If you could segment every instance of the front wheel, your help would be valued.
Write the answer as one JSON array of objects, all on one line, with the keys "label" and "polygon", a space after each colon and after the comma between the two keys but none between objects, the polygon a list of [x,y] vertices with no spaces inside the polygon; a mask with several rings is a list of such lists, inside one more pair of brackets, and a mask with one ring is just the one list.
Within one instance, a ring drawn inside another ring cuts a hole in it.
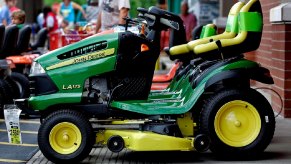
[{"label": "front wheel", "polygon": [[80,112],[72,110],[60,110],[55,112],[54,112],[46,117],[44,122],[40,126],[38,134],[38,141],[39,147],[42,152],[46,158],[53,162],[58,163],[75,163],[81,161],[88,156],[91,150],[94,143],[94,133],[91,125],[89,121],[85,115]]},{"label": "front wheel", "polygon": [[208,99],[207,103],[205,103],[201,113],[201,117],[200,121],[201,125],[201,129],[203,133],[208,135],[211,139],[211,143],[210,150],[222,158],[229,157],[237,159],[246,158],[253,158],[264,151],[271,141],[273,137],[275,128],[275,121],[274,114],[270,105],[266,99],[258,92],[252,89],[225,89]]}]

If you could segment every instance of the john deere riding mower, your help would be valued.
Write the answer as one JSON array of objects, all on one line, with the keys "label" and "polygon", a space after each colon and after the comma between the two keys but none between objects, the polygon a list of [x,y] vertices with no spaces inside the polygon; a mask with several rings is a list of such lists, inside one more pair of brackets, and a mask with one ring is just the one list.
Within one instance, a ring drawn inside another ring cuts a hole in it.
[{"label": "john deere riding mower", "polygon": [[[231,26],[237,26],[236,35],[220,37],[214,36],[200,44],[193,46],[192,42],[186,43],[184,26],[182,20],[178,16],[166,11],[154,7],[138,10],[147,23],[148,32],[146,36],[134,34],[129,31],[95,36],[53,51],[37,58],[32,66],[30,75],[31,95],[29,99],[20,99],[15,101],[21,109],[37,111],[41,114],[41,124],[38,134],[39,147],[45,157],[54,162],[78,162],[87,157],[94,144],[98,143],[106,145],[113,152],[121,152],[124,148],[136,151],[204,151],[208,148],[219,156],[228,158],[232,157],[243,158],[254,157],[263,151],[270,143],[274,133],[275,125],[274,115],[271,106],[263,95],[250,87],[250,79],[269,84],[273,84],[273,80],[268,70],[255,62],[244,59],[242,53],[257,49],[260,43],[263,28],[261,6],[259,0],[250,0],[246,5],[240,2],[239,16],[231,18]],[[178,59],[187,65],[173,80],[168,88],[162,91],[150,91],[155,64],[159,54],[160,32],[171,29],[169,52],[172,59]]]}]

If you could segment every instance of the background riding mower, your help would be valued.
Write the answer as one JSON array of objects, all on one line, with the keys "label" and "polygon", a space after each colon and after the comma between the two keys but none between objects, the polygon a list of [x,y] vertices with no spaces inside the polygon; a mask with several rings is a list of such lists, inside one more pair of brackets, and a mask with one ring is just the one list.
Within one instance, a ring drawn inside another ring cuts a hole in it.
[{"label": "background riding mower", "polygon": [[[148,35],[144,37],[128,32],[123,32],[90,37],[79,42],[48,53],[36,59],[31,70],[30,78],[32,96],[28,99],[19,99],[15,101],[20,109],[38,111],[41,115],[42,122],[38,134],[39,148],[48,159],[54,162],[77,162],[86,158],[95,143],[105,144],[112,152],[119,152],[124,148],[136,151],[159,151],[190,150],[205,151],[209,148],[220,157],[243,159],[258,156],[269,144],[274,134],[275,122],[273,111],[267,100],[258,92],[250,88],[250,79],[272,84],[273,80],[268,71],[257,63],[244,59],[242,53],[254,50],[259,46],[262,33],[262,14],[260,2],[256,0],[250,0],[240,11],[238,22],[240,32],[233,38],[203,43],[184,53],[187,47],[177,48],[176,46],[186,44],[185,30],[182,21],[178,16],[152,6],[149,10],[143,9],[137,9],[146,19],[149,31]],[[155,63],[159,54],[160,32],[170,28],[171,32],[170,43],[170,54],[172,58],[182,60],[189,59],[188,63],[194,65],[198,56],[204,60],[189,72],[189,76],[172,83],[183,83],[182,90],[162,91],[158,92],[161,98],[149,96],[154,71]]]},{"label": "background riding mower", "polygon": [[[15,67],[14,66],[13,62],[10,60],[5,59],[5,54],[12,49],[10,47],[12,39],[14,34],[13,31],[14,27],[7,27],[5,28],[2,24],[0,27],[0,55],[1,53],[0,67],[0,112],[3,117],[3,108],[4,104],[8,104],[13,103],[13,99],[21,98],[25,98],[21,95],[22,92],[18,86],[19,80],[20,82],[22,77],[23,79],[23,75],[18,76],[18,74],[12,73],[11,68]],[[27,84],[27,91],[29,91],[29,86],[28,81],[26,78]]]},{"label": "background riding mower", "polygon": [[31,64],[32,64],[34,59],[40,55],[40,51],[38,51],[39,46],[44,46],[45,41],[47,36],[47,30],[45,29],[40,30],[37,34],[37,39],[35,43],[31,44],[30,43],[31,31],[31,27],[28,25],[26,25],[20,29],[16,26],[12,25],[7,27],[6,30],[7,39],[4,42],[4,49],[1,54],[3,54],[2,56],[13,63],[13,67],[11,67],[12,70],[11,77],[15,83],[11,87],[16,91],[17,91],[13,97],[16,98],[29,98],[29,81],[27,77],[30,71]]}]

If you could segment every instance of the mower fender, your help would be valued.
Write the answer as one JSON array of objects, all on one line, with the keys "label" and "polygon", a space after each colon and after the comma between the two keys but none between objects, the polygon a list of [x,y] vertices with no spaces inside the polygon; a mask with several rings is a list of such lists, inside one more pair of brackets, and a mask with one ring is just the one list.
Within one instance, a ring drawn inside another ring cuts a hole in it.
[{"label": "mower fender", "polygon": [[261,82],[267,84],[274,84],[273,78],[271,77],[270,72],[268,69],[261,67],[254,67],[256,68],[240,69],[228,70],[218,73],[212,77],[207,81],[205,85],[205,89],[206,89],[212,85],[220,81],[230,79],[250,79]]},{"label": "mower fender", "polygon": [[258,68],[250,70],[252,72],[249,72],[251,76],[249,77],[253,80],[254,80],[267,84],[274,84],[274,81],[271,75],[269,70],[263,67],[258,67]]}]

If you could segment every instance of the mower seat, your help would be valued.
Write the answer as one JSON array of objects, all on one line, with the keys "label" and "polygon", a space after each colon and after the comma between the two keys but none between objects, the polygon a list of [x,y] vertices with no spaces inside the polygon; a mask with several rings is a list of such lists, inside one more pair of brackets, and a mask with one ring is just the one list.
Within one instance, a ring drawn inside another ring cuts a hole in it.
[{"label": "mower seat", "polygon": [[33,50],[35,50],[39,47],[45,47],[45,43],[47,38],[48,32],[49,31],[45,28],[42,28],[36,35],[36,42],[31,44],[30,48]]},{"label": "mower seat", "polygon": [[19,29],[16,25],[10,25],[5,28],[5,32],[4,37],[3,44],[2,48],[0,52],[1,56],[1,58],[5,58],[10,55],[13,54],[16,48],[17,42],[18,37]]},{"label": "mower seat", "polygon": [[19,30],[18,40],[17,43],[16,47],[15,54],[21,54],[23,52],[27,52],[29,49],[30,38],[32,30],[30,26],[28,25],[25,26]]},{"label": "mower seat", "polygon": [[208,24],[204,26],[203,25],[202,30],[200,36],[201,39],[217,35],[217,26],[214,24]]},{"label": "mower seat", "polygon": [[153,78],[153,82],[155,83],[164,82],[170,82],[174,76],[176,72],[176,71],[180,65],[180,63],[175,63],[172,67],[167,74],[157,75],[156,74]]},{"label": "mower seat", "polygon": [[225,32],[221,34],[208,37],[192,41],[186,44],[180,45],[170,48],[170,56],[171,60],[180,59],[186,59],[190,60],[193,59],[193,52],[192,54],[193,48],[194,48],[198,45],[204,44],[221,39],[233,38],[237,35],[238,31],[238,23],[237,25],[238,19],[238,15],[241,9],[244,5],[244,3],[242,2],[238,2],[234,5],[233,5],[229,13],[226,27]]},{"label": "mower seat", "polygon": [[195,56],[200,57],[207,60],[213,60],[224,59],[232,57],[237,56],[243,53],[248,52],[255,50],[259,47],[261,41],[263,25],[262,8],[259,0],[251,0],[240,10],[238,22],[239,26],[239,34],[235,38],[229,39],[223,39],[213,42],[196,46],[193,49]]}]

